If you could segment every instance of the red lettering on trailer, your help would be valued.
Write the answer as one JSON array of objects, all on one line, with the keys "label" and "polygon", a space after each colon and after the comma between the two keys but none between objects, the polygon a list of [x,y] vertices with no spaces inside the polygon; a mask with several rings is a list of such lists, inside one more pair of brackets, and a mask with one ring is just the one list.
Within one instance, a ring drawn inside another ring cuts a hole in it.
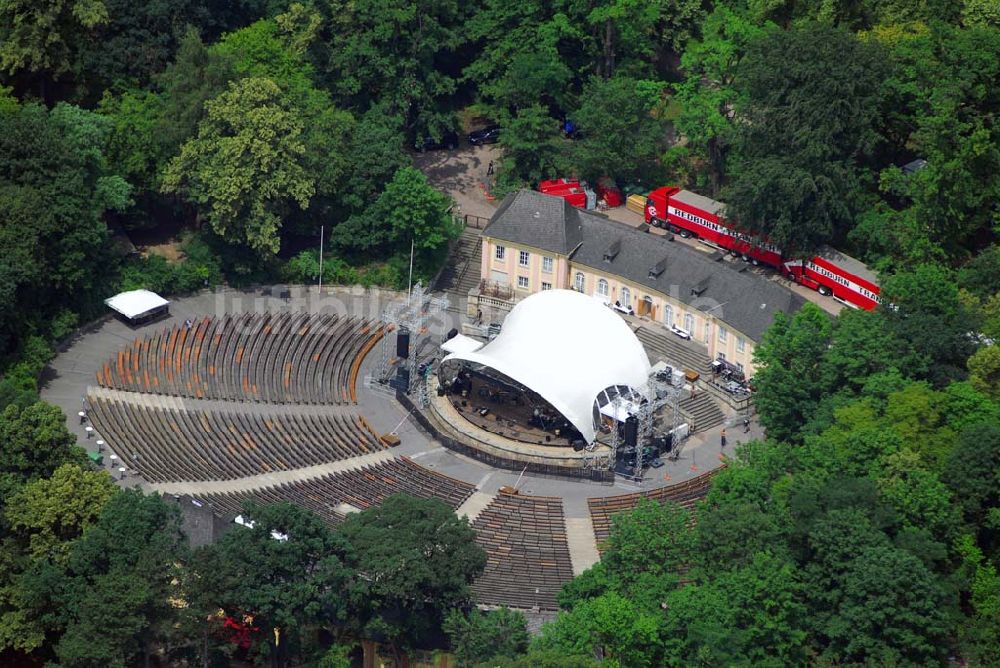
[{"label": "red lettering on trailer", "polygon": [[[660,187],[648,195],[645,217],[647,224],[668,225],[691,232],[728,250],[739,253],[776,268],[783,269],[789,276],[814,289],[827,288],[833,296],[855,306],[869,310],[874,309],[880,302],[878,285],[872,280],[859,276],[827,257],[817,256],[805,262],[795,261],[785,262],[781,249],[752,235],[741,232],[727,223],[721,216],[699,208],[691,200],[707,202],[712,209],[721,213],[723,204],[692,194],[675,187]],[[861,274],[870,273],[860,262],[844,256],[849,267],[853,263]]]}]

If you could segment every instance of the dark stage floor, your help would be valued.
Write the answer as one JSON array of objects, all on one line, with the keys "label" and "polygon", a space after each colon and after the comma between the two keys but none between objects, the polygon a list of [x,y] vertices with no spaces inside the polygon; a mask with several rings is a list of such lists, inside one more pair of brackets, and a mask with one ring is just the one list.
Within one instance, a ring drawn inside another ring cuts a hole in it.
[{"label": "dark stage floor", "polygon": [[[479,377],[472,377],[472,390],[466,396],[452,395],[451,400],[463,417],[479,428],[514,440],[533,444],[557,447],[572,447],[572,439],[577,438],[575,430],[567,437],[565,428],[557,436],[554,428],[546,430],[530,423],[535,407],[528,400],[526,396],[509,390],[498,390],[499,386]],[[554,417],[553,423],[566,423],[554,410],[548,409],[548,414]],[[486,409],[486,415],[481,414],[481,409]]]}]

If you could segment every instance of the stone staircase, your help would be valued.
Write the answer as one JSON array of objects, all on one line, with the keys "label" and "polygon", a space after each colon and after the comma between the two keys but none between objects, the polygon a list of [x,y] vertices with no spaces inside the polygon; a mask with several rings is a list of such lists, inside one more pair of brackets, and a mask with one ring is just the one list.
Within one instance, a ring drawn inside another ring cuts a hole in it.
[{"label": "stone staircase", "polygon": [[724,423],[725,417],[712,396],[703,390],[694,397],[684,398],[679,404],[679,408],[686,420],[693,424],[694,431],[704,432]]},{"label": "stone staircase", "polygon": [[681,339],[661,326],[656,326],[661,332],[657,332],[653,327],[645,326],[634,327],[636,335],[645,348],[650,358],[650,362],[654,364],[660,359],[672,366],[692,370],[704,375],[711,372],[711,361],[704,347],[692,342]]},{"label": "stone staircase", "polygon": [[[660,326],[662,333],[654,327],[640,326],[635,328],[636,335],[645,348],[653,364],[661,359],[672,366],[687,370],[696,371],[706,378],[711,378],[712,370],[711,361],[705,349],[699,344],[681,339]],[[706,431],[722,424],[726,417],[709,391],[702,389],[693,398],[685,397],[678,406],[685,419],[698,431]]]},{"label": "stone staircase", "polygon": [[435,284],[435,291],[448,293],[451,303],[449,310],[465,312],[465,301],[469,290],[478,286],[480,282],[480,271],[482,250],[481,237],[481,230],[466,227],[463,231],[450,253],[445,267],[439,275]]}]

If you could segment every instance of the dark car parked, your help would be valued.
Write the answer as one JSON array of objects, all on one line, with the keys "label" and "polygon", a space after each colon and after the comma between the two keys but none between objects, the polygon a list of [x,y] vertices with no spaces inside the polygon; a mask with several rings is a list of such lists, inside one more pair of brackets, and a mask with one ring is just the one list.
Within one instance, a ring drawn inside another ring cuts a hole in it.
[{"label": "dark car parked", "polygon": [[468,140],[470,144],[475,145],[489,144],[496,143],[499,139],[501,128],[497,125],[493,125],[471,132],[468,136]]},{"label": "dark car parked", "polygon": [[418,151],[439,150],[447,149],[452,150],[458,147],[459,143],[459,138],[457,133],[453,131],[447,131],[442,134],[439,142],[430,136],[425,136],[422,143],[418,143],[416,147]]}]

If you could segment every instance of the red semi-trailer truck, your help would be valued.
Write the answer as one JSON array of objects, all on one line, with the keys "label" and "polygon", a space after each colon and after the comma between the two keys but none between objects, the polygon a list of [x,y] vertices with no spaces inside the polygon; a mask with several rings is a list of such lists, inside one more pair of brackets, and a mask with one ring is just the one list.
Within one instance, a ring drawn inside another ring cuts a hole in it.
[{"label": "red semi-trailer truck", "polygon": [[686,237],[698,237],[756,263],[761,263],[779,270],[790,279],[816,290],[825,295],[830,295],[854,307],[871,310],[878,304],[879,289],[874,275],[863,263],[832,248],[825,248],[820,254],[808,261],[786,261],[780,248],[740,231],[724,218],[724,204],[680,188],[669,186],[653,190],[647,197],[645,219],[647,224],[667,229]]},{"label": "red semi-trailer truck", "polygon": [[879,289],[876,275],[861,262],[831,247],[824,247],[819,254],[808,261],[797,260],[786,262],[782,265],[782,271],[788,278],[853,306],[867,310],[874,310],[879,302]]}]

